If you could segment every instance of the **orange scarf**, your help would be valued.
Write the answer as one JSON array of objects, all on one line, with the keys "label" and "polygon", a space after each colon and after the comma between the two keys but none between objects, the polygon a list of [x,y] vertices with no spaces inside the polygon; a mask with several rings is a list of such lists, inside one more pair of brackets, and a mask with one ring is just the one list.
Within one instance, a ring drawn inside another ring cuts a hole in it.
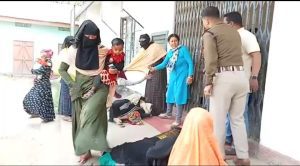
[{"label": "orange scarf", "polygon": [[169,159],[168,165],[223,165],[227,165],[222,156],[220,151],[215,137],[213,133],[213,121],[209,113],[205,110],[201,108],[193,108],[188,114],[184,122],[183,127],[172,149]]}]

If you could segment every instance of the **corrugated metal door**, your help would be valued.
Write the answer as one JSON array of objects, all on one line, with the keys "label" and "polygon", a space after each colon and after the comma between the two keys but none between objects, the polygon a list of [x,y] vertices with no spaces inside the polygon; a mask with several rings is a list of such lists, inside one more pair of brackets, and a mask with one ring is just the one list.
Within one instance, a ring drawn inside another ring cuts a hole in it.
[{"label": "corrugated metal door", "polygon": [[269,48],[270,36],[273,15],[274,5],[275,2],[271,1],[176,1],[175,28],[175,32],[180,36],[182,44],[188,46],[193,57],[195,68],[195,81],[192,86],[191,95],[191,99],[188,106],[188,109],[196,106],[206,107],[206,101],[203,97],[203,57],[201,57],[201,34],[203,33],[203,29],[200,14],[201,14],[201,10],[208,6],[214,6],[218,7],[222,15],[228,12],[234,11],[238,11],[242,14],[245,28],[253,32],[257,29],[256,35],[261,48],[262,58],[262,65],[259,77],[260,90],[252,95],[249,104],[250,136],[251,137],[259,141],[262,109],[265,86],[265,81]]}]

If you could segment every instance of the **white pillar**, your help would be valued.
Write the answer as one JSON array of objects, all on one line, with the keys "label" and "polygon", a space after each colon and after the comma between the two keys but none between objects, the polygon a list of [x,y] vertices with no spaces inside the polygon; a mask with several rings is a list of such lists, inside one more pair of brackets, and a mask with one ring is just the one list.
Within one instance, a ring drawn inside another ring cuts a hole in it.
[{"label": "white pillar", "polygon": [[71,16],[70,20],[70,24],[71,28],[70,26],[70,32],[71,34],[70,35],[74,36],[75,34],[75,4],[73,4],[73,8],[72,8],[70,16]]},{"label": "white pillar", "polygon": [[300,27],[299,14],[300,2],[276,1],[274,11],[270,43],[268,63],[266,80],[264,102],[262,114],[261,131],[261,144],[265,146],[300,161],[300,134],[299,130],[300,122],[299,95],[300,89],[299,68],[298,68],[300,59],[299,52],[299,44],[300,32],[297,27]]}]

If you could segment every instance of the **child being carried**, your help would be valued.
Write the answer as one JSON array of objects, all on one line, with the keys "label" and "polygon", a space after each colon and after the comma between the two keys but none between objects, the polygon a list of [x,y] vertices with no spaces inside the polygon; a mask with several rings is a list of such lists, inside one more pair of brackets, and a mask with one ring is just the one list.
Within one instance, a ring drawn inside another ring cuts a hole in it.
[{"label": "child being carried", "polygon": [[123,69],[124,68],[125,54],[123,51],[124,46],[124,42],[123,40],[119,38],[114,38],[111,43],[112,45],[111,49],[108,51],[106,55],[104,69],[100,71],[100,75],[95,76],[94,78],[94,82],[93,86],[88,92],[83,95],[82,99],[87,99],[92,96],[97,89],[100,88],[101,84],[103,83],[109,86],[108,107],[110,106],[112,101],[112,97],[114,96],[116,89],[118,75]]}]

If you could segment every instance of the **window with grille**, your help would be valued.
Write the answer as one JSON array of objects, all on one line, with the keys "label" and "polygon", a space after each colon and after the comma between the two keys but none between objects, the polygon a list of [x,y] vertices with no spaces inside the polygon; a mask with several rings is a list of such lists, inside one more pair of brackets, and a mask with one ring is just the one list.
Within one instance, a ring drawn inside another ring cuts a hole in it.
[{"label": "window with grille", "polygon": [[33,25],[31,24],[25,23],[15,22],[15,26],[18,27],[24,27],[29,28]]}]

